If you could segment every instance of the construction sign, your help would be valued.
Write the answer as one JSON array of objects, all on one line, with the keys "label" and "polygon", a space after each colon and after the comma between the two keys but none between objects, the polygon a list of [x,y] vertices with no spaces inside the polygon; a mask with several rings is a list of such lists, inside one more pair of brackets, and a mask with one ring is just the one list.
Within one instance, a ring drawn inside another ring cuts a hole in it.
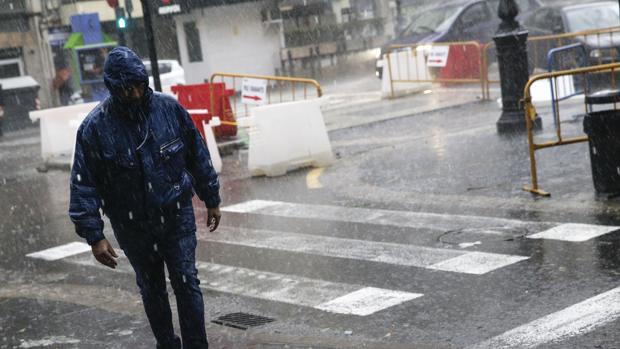
[{"label": "construction sign", "polygon": [[449,51],[450,47],[442,45],[440,46],[432,46],[429,54],[427,60],[427,67],[445,67],[448,59]]},{"label": "construction sign", "polygon": [[255,105],[265,105],[267,102],[267,80],[262,79],[244,78],[242,82],[242,103],[246,104]]}]

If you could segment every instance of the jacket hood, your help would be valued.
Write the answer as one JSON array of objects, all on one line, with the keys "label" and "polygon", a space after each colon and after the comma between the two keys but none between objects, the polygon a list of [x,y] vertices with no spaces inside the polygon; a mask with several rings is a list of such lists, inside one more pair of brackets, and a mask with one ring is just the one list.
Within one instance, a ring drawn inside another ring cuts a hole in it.
[{"label": "jacket hood", "polygon": [[105,62],[104,69],[104,83],[112,95],[119,89],[134,83],[141,82],[148,84],[148,75],[144,64],[140,58],[129,48],[120,46],[113,49],[109,54]]}]

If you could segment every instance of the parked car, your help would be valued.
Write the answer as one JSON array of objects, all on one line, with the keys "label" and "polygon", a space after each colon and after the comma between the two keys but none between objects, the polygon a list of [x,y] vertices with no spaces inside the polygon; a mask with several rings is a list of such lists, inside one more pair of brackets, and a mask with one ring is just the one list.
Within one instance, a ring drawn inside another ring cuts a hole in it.
[{"label": "parked car", "polygon": [[[179,84],[185,84],[184,70],[177,60],[158,60],[158,65],[161,83],[162,87],[167,87]],[[147,71],[149,75],[149,85],[152,89],[154,86],[153,80],[150,61],[146,60],[144,63],[146,67]]]},{"label": "parked car", "polygon": [[[383,67],[383,56],[391,45],[409,45],[418,43],[427,44],[435,42],[446,42],[477,41],[485,44],[491,40],[501,21],[497,15],[497,9],[499,5],[499,0],[459,0],[461,1],[441,2],[441,4],[413,15],[410,22],[402,32],[394,39],[382,47],[377,62],[376,75],[381,79]],[[542,6],[540,0],[516,0],[521,12],[517,18],[520,22],[529,17],[534,10]]]},{"label": "parked car", "polygon": [[[535,11],[525,24],[529,31],[531,36],[552,35],[613,27],[620,25],[620,19],[618,2],[606,1],[575,5],[542,7]],[[604,64],[620,60],[620,30],[612,35],[607,34],[601,35],[588,35],[575,38],[573,42],[579,42],[584,44],[586,51],[588,65]],[[535,56],[530,61],[538,68],[547,69],[547,62],[546,57],[550,44],[541,42],[541,46],[546,45],[543,49],[529,49],[530,54]],[[569,44],[568,39],[562,45]]]}]

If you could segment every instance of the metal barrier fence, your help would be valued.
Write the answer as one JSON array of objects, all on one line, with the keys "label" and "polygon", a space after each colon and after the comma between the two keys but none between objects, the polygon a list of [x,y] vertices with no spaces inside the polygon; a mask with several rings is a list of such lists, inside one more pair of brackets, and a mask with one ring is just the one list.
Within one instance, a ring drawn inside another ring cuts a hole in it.
[{"label": "metal barrier fence", "polygon": [[[528,54],[528,60],[530,68],[530,74],[535,73],[537,69],[548,70],[548,65],[547,56],[548,52],[554,49],[573,44],[580,43],[591,47],[592,49],[586,59],[586,66],[614,63],[620,61],[620,52],[617,47],[620,42],[620,26],[607,28],[560,34],[541,36],[535,36],[529,37],[527,42]],[[495,56],[495,45],[493,41],[483,46],[483,56],[487,65],[485,69],[486,73],[486,92],[482,95],[489,99],[490,93],[490,84],[499,83],[499,79],[489,78],[489,65],[496,61]]]},{"label": "metal barrier fence", "polygon": [[385,56],[384,69],[386,65],[389,78],[391,99],[395,97],[395,84],[439,83],[447,84],[458,83],[479,83],[484,95],[486,84],[485,60],[481,44],[475,41],[467,41],[465,42],[445,42],[428,44],[396,45],[390,46]]},{"label": "metal barrier fence", "polygon": [[[407,45],[394,45],[389,47],[385,57],[384,69],[387,68],[387,72],[390,79],[390,96],[395,98],[395,86],[400,85],[420,83],[441,83],[445,84],[460,83],[479,83],[482,89],[482,99],[490,99],[490,85],[500,83],[499,75],[493,64],[497,61],[494,41],[484,44],[474,41],[459,42],[420,43]],[[612,63],[620,61],[620,51],[617,46],[620,41],[620,26],[608,28],[561,34],[529,37],[527,43],[530,74],[535,73],[540,70],[549,70],[547,53],[552,50],[574,44],[581,43],[591,48],[587,53],[585,65],[589,66]],[[446,60],[443,67],[438,64],[429,64],[429,58],[436,47],[448,47]]]},{"label": "metal barrier fence", "polygon": [[[248,116],[250,110],[254,105],[279,103],[300,100],[304,100],[313,97],[317,98],[322,96],[322,90],[320,85],[317,81],[310,79],[289,77],[243,74],[221,73],[213,73],[209,81],[212,85],[218,82],[224,83],[227,89],[232,90],[230,94],[220,94],[221,101],[218,101],[218,105],[222,105],[224,109],[223,114],[232,113],[235,119],[239,117]],[[244,79],[266,80],[266,92],[265,90],[266,102],[249,104],[243,102],[240,97]],[[211,105],[215,105],[215,94],[212,89],[211,98]],[[234,123],[222,121],[222,124],[237,124]],[[228,104],[229,98],[233,100]]]},{"label": "metal barrier fence", "polygon": [[[556,98],[554,102],[556,112],[555,133],[556,139],[540,143],[535,143],[534,137],[533,122],[537,115],[536,109],[532,101],[531,87],[535,82],[546,79],[551,79],[554,86],[558,85],[558,78],[570,76],[571,77],[582,75],[585,81],[588,79],[588,75],[597,74],[598,76],[610,74],[608,83],[614,89],[616,84],[615,79],[616,71],[620,70],[620,63],[611,63],[602,65],[545,73],[531,77],[526,86],[524,92],[524,106],[527,129],[530,162],[531,178],[531,187],[525,186],[523,189],[538,195],[545,196],[549,196],[549,193],[539,188],[535,152],[538,150],[557,146],[573,144],[581,142],[585,142],[589,140],[588,136],[575,136],[565,138],[562,133],[560,118],[560,109],[559,100]],[[588,106],[584,104],[585,111],[588,112]],[[584,93],[590,92],[585,88]],[[617,106],[614,102],[614,110]]]}]

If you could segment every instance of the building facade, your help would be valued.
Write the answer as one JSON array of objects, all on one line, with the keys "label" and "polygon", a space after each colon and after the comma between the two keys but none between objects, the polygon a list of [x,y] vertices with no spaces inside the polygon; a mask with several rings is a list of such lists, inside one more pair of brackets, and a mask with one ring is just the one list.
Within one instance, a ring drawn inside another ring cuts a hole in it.
[{"label": "building facade", "polygon": [[51,1],[33,0],[0,0],[0,79],[9,79],[27,75],[32,76],[40,86],[39,99],[42,107],[54,105],[54,96],[51,86],[51,81],[54,75],[51,53],[48,42],[50,35],[48,28],[59,23],[57,14],[50,5]]},{"label": "building facade", "polygon": [[268,4],[268,1],[253,1],[227,5],[196,8],[189,9],[187,13],[175,16],[181,61],[186,73],[187,84],[203,82],[216,72],[227,72],[275,75],[279,66],[280,35],[279,27],[263,20],[262,12]]},{"label": "building facade", "polygon": [[[217,71],[272,75],[284,75],[294,73],[292,68],[299,67],[309,62],[352,52],[378,47],[394,35],[394,16],[399,0],[152,0],[154,28],[158,58],[178,60],[185,70],[187,83],[201,83]],[[63,47],[71,34],[71,15],[97,12],[103,33],[116,40],[115,12],[105,0],[0,0],[0,76],[31,75],[40,85],[39,97],[43,108],[59,105],[60,100],[56,82],[60,79],[70,57]],[[119,7],[132,7],[129,26],[126,30],[127,44],[141,56],[147,58],[148,54],[140,0],[119,0]]]},{"label": "building facade", "polygon": [[188,84],[202,82],[215,72],[228,72],[273,75],[295,75],[295,69],[323,62],[335,62],[334,58],[338,56],[379,47],[394,36],[397,1],[369,0],[264,0],[254,1],[232,0],[225,1],[203,0],[192,1],[182,0],[160,0],[160,12],[165,16],[172,16],[176,23],[179,53]]},{"label": "building facade", "polygon": [[[40,107],[45,108],[61,105],[58,80],[64,79],[72,54],[63,47],[71,35],[71,16],[86,13],[98,13],[102,32],[109,37],[117,40],[117,32],[114,9],[104,0],[0,0],[0,79],[29,75],[41,86],[39,91]],[[157,18],[158,23],[154,27],[159,58],[180,60],[179,56],[175,21],[171,18]],[[144,31],[143,16],[140,0],[124,0],[120,0],[119,5],[125,7],[129,1],[134,5],[129,26],[126,30],[127,42],[140,56],[148,58],[148,51]]]}]

